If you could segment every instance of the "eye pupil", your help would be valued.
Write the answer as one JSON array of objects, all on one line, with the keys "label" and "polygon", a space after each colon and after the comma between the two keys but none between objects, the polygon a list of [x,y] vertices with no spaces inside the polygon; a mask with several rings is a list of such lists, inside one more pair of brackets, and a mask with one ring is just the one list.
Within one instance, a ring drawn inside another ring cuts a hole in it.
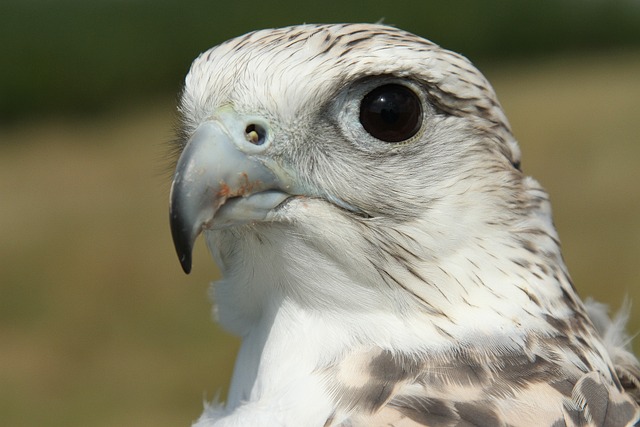
[{"label": "eye pupil", "polygon": [[376,88],[363,97],[360,107],[360,122],[365,130],[374,137],[385,142],[400,142],[411,138],[419,131],[422,121],[422,110],[420,100],[416,94],[407,87],[397,84],[387,84]]}]

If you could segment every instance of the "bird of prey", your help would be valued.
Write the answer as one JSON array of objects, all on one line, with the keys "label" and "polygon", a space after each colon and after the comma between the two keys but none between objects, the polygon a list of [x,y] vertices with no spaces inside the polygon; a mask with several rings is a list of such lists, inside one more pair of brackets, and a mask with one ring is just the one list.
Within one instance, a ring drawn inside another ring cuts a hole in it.
[{"label": "bird of prey", "polygon": [[182,268],[190,272],[193,241],[202,233],[224,278],[212,285],[218,322],[242,339],[226,404],[209,404],[195,426],[545,426],[634,426],[640,418],[640,366],[623,332],[625,318],[609,319],[598,303],[584,304],[575,291],[562,258],[547,193],[521,170],[519,147],[491,85],[467,59],[415,35],[386,25],[343,24],[339,25],[307,25],[256,31],[223,43],[201,54],[191,65],[181,99],[177,162],[171,190],[170,219],[172,234]]}]

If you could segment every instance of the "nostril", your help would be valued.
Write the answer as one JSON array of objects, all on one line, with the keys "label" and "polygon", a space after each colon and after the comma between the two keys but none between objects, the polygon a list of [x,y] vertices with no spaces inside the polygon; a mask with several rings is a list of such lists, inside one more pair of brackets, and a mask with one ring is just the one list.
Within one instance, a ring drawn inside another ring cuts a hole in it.
[{"label": "nostril", "polygon": [[256,124],[249,124],[245,130],[245,136],[248,142],[255,145],[261,145],[265,143],[266,139],[266,133],[265,129],[261,126]]}]

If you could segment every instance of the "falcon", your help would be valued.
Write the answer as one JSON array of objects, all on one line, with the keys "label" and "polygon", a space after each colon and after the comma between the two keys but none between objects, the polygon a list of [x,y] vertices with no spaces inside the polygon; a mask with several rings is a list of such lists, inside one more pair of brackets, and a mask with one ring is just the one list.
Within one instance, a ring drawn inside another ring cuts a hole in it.
[{"label": "falcon", "polygon": [[640,418],[640,366],[624,333],[625,315],[609,320],[602,305],[580,301],[563,261],[547,193],[521,170],[519,147],[491,85],[467,59],[413,34],[383,24],[300,25],[252,32],[208,49],[193,62],[182,93],[176,167],[171,190],[170,223],[175,246],[184,272],[191,271],[193,241],[202,233],[223,277],[212,286],[219,324],[242,339],[226,403],[209,404],[194,426],[403,426],[634,426]]}]

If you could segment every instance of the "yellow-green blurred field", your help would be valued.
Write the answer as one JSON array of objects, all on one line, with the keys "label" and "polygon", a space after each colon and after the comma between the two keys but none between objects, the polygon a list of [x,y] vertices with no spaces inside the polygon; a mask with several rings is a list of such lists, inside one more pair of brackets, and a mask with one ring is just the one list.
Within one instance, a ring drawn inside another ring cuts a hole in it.
[{"label": "yellow-green blurred field", "polygon": [[[226,387],[238,343],[210,322],[210,303],[207,297],[208,282],[218,274],[199,241],[192,276],[184,276],[174,255],[167,222],[167,204],[169,180],[166,142],[172,137],[173,99],[150,101],[148,105],[124,106],[119,111],[96,118],[82,117],[30,122],[0,131],[0,426],[187,426],[201,412],[202,402]],[[591,295],[617,309],[626,294],[634,301],[630,332],[640,329],[640,51],[581,58],[558,58],[530,64],[505,65],[485,70],[497,91],[523,149],[524,170],[539,179],[550,192],[567,263],[581,295]]]}]

